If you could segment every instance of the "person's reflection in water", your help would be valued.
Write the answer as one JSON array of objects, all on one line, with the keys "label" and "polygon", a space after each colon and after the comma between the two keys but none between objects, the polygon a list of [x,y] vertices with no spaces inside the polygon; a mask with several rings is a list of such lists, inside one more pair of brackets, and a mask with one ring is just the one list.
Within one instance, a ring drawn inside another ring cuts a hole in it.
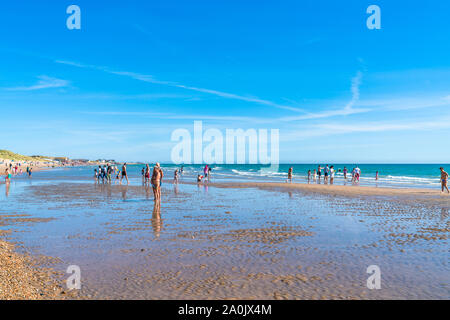
[{"label": "person's reflection in water", "polygon": [[174,194],[177,195],[178,195],[178,183],[174,184]]},{"label": "person's reflection in water", "polygon": [[441,211],[441,221],[445,220],[448,216],[449,212],[449,209],[447,208],[442,208]]},{"label": "person's reflection in water", "polygon": [[206,193],[208,193],[208,186],[205,182],[204,187],[205,194]]},{"label": "person's reflection in water", "polygon": [[10,183],[6,183],[5,187],[6,193],[6,197],[10,196],[9,195],[10,185]]},{"label": "person's reflection in water", "polygon": [[110,199],[112,195],[112,191],[111,186],[110,184],[106,184],[105,186],[107,193],[107,199]]},{"label": "person's reflection in water", "polygon": [[121,187],[122,199],[125,200],[127,199],[127,195],[128,185],[123,186]]},{"label": "person's reflection in water", "polygon": [[287,193],[289,194],[289,198],[292,198],[293,197],[293,193],[290,191]]},{"label": "person's reflection in water", "polygon": [[160,208],[160,201],[155,201],[152,215],[152,225],[155,238],[159,238],[160,237],[160,233],[162,228],[162,224]]},{"label": "person's reflection in water", "polygon": [[145,189],[144,187],[146,200],[150,200],[151,193],[150,192],[150,186],[147,184],[145,184]]}]

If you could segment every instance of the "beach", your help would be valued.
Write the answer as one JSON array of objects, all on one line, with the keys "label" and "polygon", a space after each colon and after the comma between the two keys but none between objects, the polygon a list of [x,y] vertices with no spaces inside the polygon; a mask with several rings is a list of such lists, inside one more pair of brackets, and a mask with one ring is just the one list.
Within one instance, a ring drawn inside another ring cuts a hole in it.
[{"label": "beach", "polygon": [[[17,253],[13,245],[4,241],[0,241],[0,300],[52,300],[56,299],[61,300],[69,296],[67,290],[62,287],[55,279],[58,275],[53,269],[38,266],[45,257],[36,258]],[[75,299],[73,291],[70,296]]]},{"label": "beach", "polygon": [[[31,256],[51,257],[41,266],[55,271],[52,278],[67,293],[65,286],[66,270],[69,265],[78,265],[81,270],[82,286],[75,297],[85,299],[449,299],[448,245],[450,197],[441,195],[437,190],[408,190],[367,187],[248,182],[213,182],[197,185],[186,174],[178,185],[173,185],[170,180],[163,182],[161,206],[154,205],[151,187],[142,186],[138,167],[130,170],[132,177],[129,185],[95,183],[92,177],[92,167],[82,168],[60,168],[36,173],[31,181],[25,177],[14,179],[6,196],[6,185],[0,185],[0,224],[3,241],[14,242]],[[367,267],[378,264],[382,273],[381,290],[367,289]],[[59,299],[55,295],[45,299]]]}]

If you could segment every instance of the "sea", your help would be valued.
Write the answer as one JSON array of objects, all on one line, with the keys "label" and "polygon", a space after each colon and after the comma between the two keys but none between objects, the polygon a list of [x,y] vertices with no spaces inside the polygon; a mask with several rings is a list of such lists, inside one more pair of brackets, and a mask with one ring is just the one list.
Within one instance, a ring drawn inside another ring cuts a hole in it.
[{"label": "sea", "polygon": [[[336,172],[334,183],[339,185],[352,184],[351,177],[352,168],[359,167],[361,171],[361,176],[358,184],[362,186],[372,186],[396,188],[440,188],[440,167],[450,168],[450,164],[336,164],[328,163],[329,166],[333,165]],[[319,164],[312,164],[279,164],[278,167],[256,164],[211,164],[211,179],[217,182],[229,181],[246,182],[285,182],[287,178],[287,172],[291,166],[293,169],[293,182],[300,183],[308,183],[308,170],[311,170],[311,175],[313,175],[313,170],[318,168]],[[178,165],[165,163],[161,164],[166,177],[165,180],[172,180],[175,169],[183,167],[183,177],[195,179],[198,174],[203,175],[205,165],[192,164]],[[127,165],[129,174],[131,178],[141,177],[141,171],[145,164]],[[348,172],[347,179],[344,179],[343,168],[347,168]],[[149,163],[150,167],[154,167],[154,163]],[[376,180],[376,173],[378,170],[378,180]],[[322,168],[328,164],[320,164]],[[320,181],[315,182],[311,180],[310,183],[317,183]],[[322,170],[322,184],[323,182],[323,169]]]}]

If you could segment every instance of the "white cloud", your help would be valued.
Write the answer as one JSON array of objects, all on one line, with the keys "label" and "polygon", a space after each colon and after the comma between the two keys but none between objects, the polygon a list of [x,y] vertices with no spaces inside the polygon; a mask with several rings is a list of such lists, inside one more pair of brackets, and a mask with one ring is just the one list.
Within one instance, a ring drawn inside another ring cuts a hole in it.
[{"label": "white cloud", "polygon": [[39,81],[35,84],[31,86],[25,87],[21,87],[7,88],[7,90],[12,91],[30,91],[46,89],[53,88],[57,88],[66,87],[69,85],[69,81],[50,77],[44,75],[38,77]]},{"label": "white cloud", "polygon": [[217,96],[228,99],[240,100],[273,107],[292,111],[297,112],[305,112],[304,110],[290,106],[283,105],[267,100],[261,99],[257,97],[244,96],[220,91],[203,88],[196,87],[180,84],[176,82],[166,81],[161,81],[154,78],[153,76],[131,72],[121,71],[113,71],[108,68],[100,66],[86,65],[69,61],[57,60],[54,62],[81,68],[86,68],[98,70],[112,74],[124,76],[137,80],[150,83],[164,85],[199,92]]},{"label": "white cloud", "polygon": [[364,113],[372,110],[369,108],[353,108],[358,101],[360,96],[359,87],[361,83],[362,74],[359,70],[356,75],[352,78],[351,83],[351,89],[352,97],[350,101],[341,109],[329,110],[324,111],[315,113],[309,113],[305,115],[299,116],[286,117],[279,119],[282,121],[292,121],[305,120],[325,118],[336,116],[343,116],[355,114],[360,113]]}]

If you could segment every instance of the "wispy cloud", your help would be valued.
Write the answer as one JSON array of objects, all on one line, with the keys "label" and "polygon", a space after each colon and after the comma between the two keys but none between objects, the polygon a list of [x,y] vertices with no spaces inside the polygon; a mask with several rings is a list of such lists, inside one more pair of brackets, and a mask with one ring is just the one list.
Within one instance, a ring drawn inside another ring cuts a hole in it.
[{"label": "wispy cloud", "polygon": [[116,75],[128,77],[137,80],[149,83],[169,86],[183,89],[218,96],[224,98],[250,102],[262,105],[298,112],[304,113],[305,111],[299,108],[280,104],[267,100],[256,97],[245,96],[209,89],[186,85],[171,81],[161,81],[150,75],[141,74],[133,72],[121,71],[115,71],[103,66],[86,65],[75,62],[61,60],[57,60],[54,62],[81,68],[85,68],[97,70]]},{"label": "wispy cloud", "polygon": [[113,116],[119,116],[142,117],[147,117],[156,119],[175,120],[196,120],[229,121],[239,121],[248,123],[249,122],[256,123],[254,122],[264,123],[268,123],[273,121],[263,118],[250,117],[240,116],[232,116],[210,115],[194,115],[166,113],[145,112],[121,111],[94,111],[92,112],[81,112],[84,114],[94,115]]},{"label": "wispy cloud", "polygon": [[375,108],[379,111],[397,111],[417,109],[434,108],[444,107],[450,105],[450,96],[446,97],[441,95],[440,96],[422,97],[405,97],[390,99],[365,100],[358,103],[359,106]]},{"label": "wispy cloud", "polygon": [[361,83],[362,74],[359,70],[356,75],[352,78],[351,83],[351,88],[352,98],[344,107],[340,109],[328,110],[320,112],[314,113],[309,113],[304,115],[298,116],[284,117],[279,120],[284,121],[290,121],[307,120],[314,119],[327,118],[337,116],[345,116],[360,113],[364,113],[372,110],[369,108],[354,108],[354,105],[358,102],[360,95],[359,87]]},{"label": "wispy cloud", "polygon": [[7,88],[7,90],[12,91],[30,91],[46,89],[53,88],[59,88],[66,87],[68,86],[70,82],[66,80],[59,79],[50,77],[44,75],[38,77],[39,81],[35,84],[30,86],[19,87]]},{"label": "wispy cloud", "polygon": [[310,138],[345,134],[370,133],[401,131],[423,131],[445,129],[450,129],[450,117],[446,116],[447,117],[424,120],[417,120],[412,119],[394,122],[369,122],[347,123],[343,124],[339,123],[335,123],[319,124],[305,127],[300,130],[293,130],[284,133],[281,140],[288,141],[293,141]]}]

